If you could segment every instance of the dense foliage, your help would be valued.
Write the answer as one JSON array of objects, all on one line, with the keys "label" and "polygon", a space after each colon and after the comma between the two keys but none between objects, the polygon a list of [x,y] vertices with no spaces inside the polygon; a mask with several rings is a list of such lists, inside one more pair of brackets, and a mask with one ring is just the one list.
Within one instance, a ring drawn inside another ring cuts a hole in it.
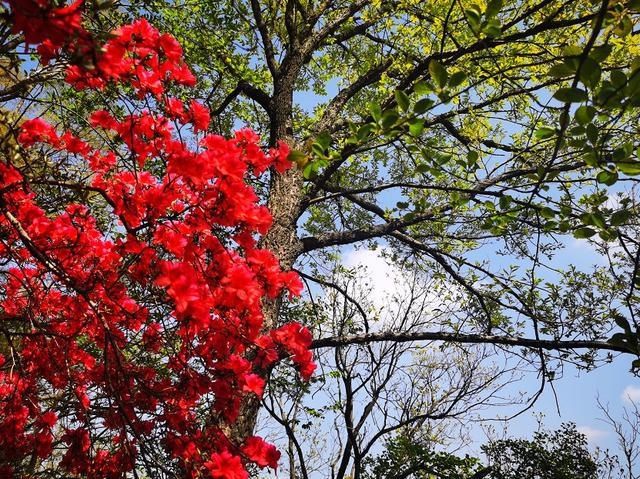
[{"label": "dense foliage", "polygon": [[593,452],[589,450],[586,436],[578,431],[574,423],[566,423],[553,432],[542,429],[535,431],[531,439],[506,438],[492,440],[481,447],[486,460],[467,456],[459,457],[454,454],[434,451],[428,444],[420,443],[401,435],[394,437],[387,445],[384,453],[367,462],[364,478],[400,479],[538,479],[594,479],[598,477],[611,477],[617,471],[615,459],[599,451]]},{"label": "dense foliage", "polygon": [[586,437],[577,431],[574,424],[563,424],[561,428],[552,432],[541,430],[535,432],[531,440],[519,439],[505,439],[493,441],[483,447],[483,451],[486,455],[492,471],[490,477],[496,479],[513,479],[525,477],[533,479],[589,479],[597,477],[599,465],[597,461],[589,450]]}]

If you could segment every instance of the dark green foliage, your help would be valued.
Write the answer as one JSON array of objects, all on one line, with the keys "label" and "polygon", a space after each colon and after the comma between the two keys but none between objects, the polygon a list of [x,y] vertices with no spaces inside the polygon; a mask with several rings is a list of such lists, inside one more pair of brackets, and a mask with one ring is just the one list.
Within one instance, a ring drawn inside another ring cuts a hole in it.
[{"label": "dark green foliage", "polygon": [[557,431],[537,431],[534,435],[532,440],[520,439],[507,439],[494,441],[482,447],[492,471],[489,477],[493,479],[596,479],[598,471],[598,464],[588,449],[587,440],[585,435],[577,431],[574,423],[563,424]]},{"label": "dark green foliage", "polygon": [[448,453],[434,451],[431,444],[420,441],[416,441],[404,435],[398,435],[389,440],[386,444],[386,449],[383,453],[368,461],[363,475],[363,479],[466,479],[474,477],[485,477],[480,474],[486,470],[477,458],[467,456],[461,457]]}]

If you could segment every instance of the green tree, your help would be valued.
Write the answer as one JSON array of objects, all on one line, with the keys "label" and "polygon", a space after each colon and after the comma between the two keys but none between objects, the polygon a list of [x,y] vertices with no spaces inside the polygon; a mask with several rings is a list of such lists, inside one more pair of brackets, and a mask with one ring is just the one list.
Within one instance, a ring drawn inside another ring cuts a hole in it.
[{"label": "green tree", "polygon": [[486,457],[486,466],[480,459],[468,456],[460,457],[453,454],[434,451],[432,446],[423,442],[413,440],[405,435],[399,434],[386,444],[384,452],[368,461],[364,477],[391,479],[438,479],[442,478],[453,479],[592,479],[610,477],[616,472],[616,461],[608,455],[596,454],[589,451],[586,436],[578,431],[574,423],[564,423],[555,431],[537,430],[531,439],[521,439],[509,438],[491,441],[480,448]]},{"label": "green tree", "polygon": [[[571,359],[592,367],[599,351],[637,353],[637,208],[633,186],[640,172],[635,140],[639,104],[638,35],[633,34],[639,6],[636,1],[521,0],[480,2],[445,0],[356,1],[196,1],[137,3],[131,7],[177,35],[187,47],[187,56],[210,86],[201,93],[218,115],[220,131],[243,121],[261,130],[271,142],[285,140],[297,150],[293,156],[301,168],[283,175],[274,174],[264,192],[276,220],[264,243],[278,253],[284,265],[303,267],[310,283],[329,284],[326,267],[333,253],[350,244],[360,248],[382,243],[411,261],[413,267],[464,292],[464,309],[423,330],[368,332],[365,322],[356,322],[333,337],[318,337],[316,348],[380,341],[452,341],[460,343],[488,343],[507,348],[524,347],[531,362],[540,370],[543,383],[554,376],[552,358]],[[596,247],[610,261],[606,267],[555,263],[573,239]],[[270,322],[278,322],[285,313],[280,301],[264,305]],[[248,409],[246,426],[252,428],[257,404]],[[311,109],[302,99],[314,93],[318,99]]]},{"label": "green tree", "polygon": [[490,469],[482,466],[477,458],[466,456],[462,458],[451,454],[433,451],[428,445],[417,443],[406,437],[398,435],[385,444],[385,452],[369,461],[362,478],[371,479],[377,478],[386,479],[429,479],[433,478],[462,479],[481,479],[489,474]]},{"label": "green tree", "polygon": [[561,426],[558,430],[551,432],[542,430],[535,432],[532,440],[518,439],[506,439],[493,441],[481,448],[487,457],[491,472],[489,476],[493,479],[517,479],[522,478],[539,479],[593,479],[598,477],[599,468],[606,467],[605,463],[600,465],[588,450],[586,437],[577,431],[574,424],[569,423]]}]

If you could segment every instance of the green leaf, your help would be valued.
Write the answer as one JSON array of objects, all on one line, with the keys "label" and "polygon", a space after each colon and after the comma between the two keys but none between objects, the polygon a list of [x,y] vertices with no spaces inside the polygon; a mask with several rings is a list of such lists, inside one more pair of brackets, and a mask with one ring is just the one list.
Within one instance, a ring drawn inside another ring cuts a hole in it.
[{"label": "green leaf", "polygon": [[634,69],[629,76],[626,93],[629,95],[635,95],[640,92],[640,75],[638,69]]},{"label": "green leaf", "polygon": [[399,209],[406,209],[409,207],[409,203],[401,201],[400,201],[396,203],[396,207]]},{"label": "green leaf", "polygon": [[561,63],[552,66],[549,71],[548,75],[555,78],[562,78],[574,75],[575,70],[565,63]]},{"label": "green leaf", "polygon": [[551,219],[555,218],[555,214],[554,210],[548,207],[544,207],[540,209],[540,214],[543,218],[547,219]]},{"label": "green leaf", "polygon": [[305,179],[309,179],[313,177],[317,173],[318,167],[315,163],[316,162],[311,162],[307,164],[303,170],[303,176]]},{"label": "green leaf", "polygon": [[599,137],[599,133],[598,129],[593,123],[589,123],[586,127],[586,131],[587,137],[591,144],[596,145],[597,142]]},{"label": "green leaf", "polygon": [[380,123],[383,128],[388,129],[395,125],[399,118],[398,114],[394,109],[385,110],[380,120]]},{"label": "green leaf", "polygon": [[587,93],[583,90],[578,88],[561,88],[554,93],[554,98],[559,101],[566,103],[573,103],[586,101],[588,97]]},{"label": "green leaf", "polygon": [[612,154],[612,158],[614,162],[622,162],[626,160],[627,160],[631,153],[626,149],[623,147],[619,147],[614,150]]},{"label": "green leaf", "polygon": [[453,73],[450,78],[448,83],[450,88],[454,88],[462,84],[467,78],[467,74],[461,71],[457,72]]},{"label": "green leaf", "polygon": [[374,124],[369,123],[364,125],[359,128],[356,134],[357,140],[362,141],[374,130],[375,126]]},{"label": "green leaf", "polygon": [[603,229],[598,232],[599,237],[604,241],[609,242],[613,241],[617,239],[617,235],[614,230],[608,229]]},{"label": "green leaf", "polygon": [[380,121],[382,114],[382,110],[380,104],[379,104],[375,102],[370,102],[368,105],[368,109],[372,117],[376,122]]},{"label": "green leaf", "polygon": [[444,165],[450,163],[454,155],[450,154],[436,154],[436,161],[438,165]]},{"label": "green leaf", "polygon": [[621,328],[624,329],[627,334],[630,334],[632,330],[631,329],[629,322],[623,316],[618,313],[618,314],[613,314],[615,323]]},{"label": "green leaf", "polygon": [[330,134],[326,132],[323,132],[316,137],[314,143],[315,143],[320,146],[323,150],[327,150],[328,149],[330,145],[332,140]]},{"label": "green leaf", "polygon": [[621,38],[628,36],[632,32],[633,28],[633,22],[629,16],[623,16],[618,24],[614,30],[614,34]]},{"label": "green leaf", "polygon": [[593,88],[597,85],[600,80],[602,72],[600,65],[593,59],[588,57],[584,59],[582,66],[580,70],[580,81],[588,87]]},{"label": "green leaf", "polygon": [[598,165],[598,161],[599,159],[598,154],[595,150],[591,149],[583,153],[582,157],[587,165],[593,167],[599,166]]},{"label": "green leaf", "polygon": [[394,93],[395,98],[398,105],[403,112],[404,112],[408,111],[410,103],[410,101],[409,97],[404,91],[400,90],[396,90]]},{"label": "green leaf", "polygon": [[298,164],[307,158],[307,154],[301,151],[293,149],[294,150],[291,150],[288,156],[288,159],[290,162]]},{"label": "green leaf", "polygon": [[614,212],[611,216],[610,221],[611,225],[615,227],[619,226],[627,222],[631,216],[631,212],[625,209]]},{"label": "green leaf", "polygon": [[446,86],[448,79],[448,74],[444,66],[439,62],[435,60],[431,60],[428,67],[430,75],[434,82],[439,88],[443,88]]},{"label": "green leaf", "polygon": [[325,156],[325,151],[327,150],[317,143],[314,142],[311,146],[311,150],[314,156],[315,156],[319,158],[324,158]]},{"label": "green leaf", "polygon": [[546,175],[546,168],[543,166],[539,166],[537,169],[536,173],[538,180],[538,181],[542,181],[545,179]]},{"label": "green leaf", "polygon": [[430,169],[429,165],[425,163],[418,163],[416,167],[416,172],[421,173],[427,173]]},{"label": "green leaf", "polygon": [[418,118],[414,118],[409,121],[409,130],[411,135],[417,137],[421,135],[424,130],[424,120]]},{"label": "green leaf", "polygon": [[610,76],[610,80],[613,86],[617,89],[622,88],[627,82],[627,77],[625,73],[619,70],[615,70],[611,72]]},{"label": "green leaf", "polygon": [[611,54],[612,50],[612,46],[608,44],[604,44],[593,48],[590,52],[589,56],[597,62],[602,62]]},{"label": "green leaf", "polygon": [[487,36],[491,38],[495,38],[499,37],[502,33],[502,25],[498,19],[490,19],[487,23],[482,30]]},{"label": "green leaf", "polygon": [[416,94],[421,95],[425,95],[430,93],[434,90],[433,89],[427,82],[423,81],[420,81],[415,84],[413,88]]},{"label": "green leaf", "polygon": [[568,132],[570,136],[576,137],[580,137],[586,134],[586,129],[582,126],[578,126],[570,128]]},{"label": "green leaf", "polygon": [[633,176],[640,175],[640,161],[626,161],[617,163],[616,164],[617,169],[626,175]]},{"label": "green leaf", "polygon": [[556,134],[556,129],[551,127],[545,126],[539,128],[534,132],[534,136],[539,139],[548,139],[552,137]]},{"label": "green leaf", "polygon": [[473,6],[468,8],[464,10],[465,17],[470,25],[471,29],[474,33],[477,33],[480,25],[482,13],[479,7]]},{"label": "green leaf", "polygon": [[578,123],[583,126],[591,122],[597,112],[597,111],[594,107],[590,106],[583,105],[578,108],[575,113],[575,118]]},{"label": "green leaf", "polygon": [[619,102],[618,96],[619,92],[609,81],[603,83],[598,91],[597,96],[597,102],[598,104],[606,106],[610,108]]},{"label": "green leaf", "polygon": [[434,105],[435,101],[429,98],[425,98],[420,100],[414,105],[414,112],[417,114],[422,114],[429,110],[433,105]]},{"label": "green leaf", "polygon": [[487,18],[491,18],[497,16],[500,11],[503,7],[503,0],[491,0],[487,2],[487,6],[485,11],[485,15]]},{"label": "green leaf", "polygon": [[617,182],[618,176],[617,172],[607,171],[609,170],[603,170],[597,174],[596,179],[598,182],[606,185],[611,186]]},{"label": "green leaf", "polygon": [[584,227],[576,229],[573,233],[573,236],[578,239],[584,239],[589,238],[595,235],[596,231],[591,228],[585,227]]},{"label": "green leaf", "polygon": [[593,212],[589,213],[585,213],[580,216],[581,221],[586,225],[596,226],[601,229],[606,229],[606,223],[604,218],[602,214],[598,212]]},{"label": "green leaf", "polygon": [[441,91],[437,93],[438,98],[442,101],[443,104],[447,104],[449,103],[451,99],[451,95],[447,92],[445,91]]},{"label": "green leaf", "polygon": [[581,46],[575,45],[568,45],[563,48],[563,49],[562,53],[565,58],[576,57],[580,56],[583,52],[583,48]]}]

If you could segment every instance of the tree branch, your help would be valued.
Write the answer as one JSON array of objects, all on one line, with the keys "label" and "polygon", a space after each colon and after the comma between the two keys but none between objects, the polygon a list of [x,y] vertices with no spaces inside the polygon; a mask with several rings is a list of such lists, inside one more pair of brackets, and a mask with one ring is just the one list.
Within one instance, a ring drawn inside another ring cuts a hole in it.
[{"label": "tree branch", "polygon": [[370,3],[370,0],[357,0],[352,2],[346,10],[342,14],[337,16],[333,20],[326,23],[318,30],[307,38],[302,47],[303,56],[306,57],[316,50],[324,40],[338,29],[347,21],[353,17],[360,10]]},{"label": "tree branch", "polygon": [[[449,210],[451,206],[445,205],[438,211],[431,209],[409,220],[398,218],[368,227],[344,231],[331,232],[317,237],[305,237],[301,239],[302,245],[302,252],[307,252],[331,246],[350,244],[355,242],[391,234],[404,228],[432,219],[436,213],[443,213]],[[526,168],[506,172],[495,177],[484,179],[468,189],[468,199],[472,200],[476,196],[482,194],[491,195],[485,191],[503,181],[510,180],[536,172],[537,168]],[[579,169],[585,166],[585,162],[575,162],[553,168],[551,171],[560,173]],[[362,207],[364,201],[352,194],[344,193],[344,196]],[[340,191],[339,188],[326,187],[327,191]],[[383,210],[376,206],[378,211],[374,211],[371,207],[367,209],[378,214]],[[310,204],[311,200],[305,200],[304,205]],[[457,191],[457,187],[450,190]]]},{"label": "tree branch", "polygon": [[212,113],[215,116],[222,114],[229,104],[241,94],[242,94],[255,101],[269,114],[271,109],[271,98],[266,92],[259,88],[258,88],[246,81],[242,80],[238,83],[236,88],[229,93],[222,102]]},{"label": "tree branch", "polygon": [[63,62],[57,62],[55,65],[42,68],[34,72],[28,77],[21,79],[0,91],[0,101],[5,102],[19,97],[27,92],[33,87],[48,81],[61,79],[66,68],[67,64]]},{"label": "tree branch", "polygon": [[251,0],[251,6],[256,24],[262,40],[267,66],[273,78],[275,78],[278,74],[278,67],[276,63],[273,43],[268,30],[267,26],[264,21],[260,7],[259,0]]},{"label": "tree branch", "polygon": [[332,348],[360,344],[367,344],[377,342],[394,342],[399,343],[421,341],[435,341],[465,344],[490,344],[514,347],[521,347],[533,349],[541,349],[551,351],[562,351],[578,349],[591,349],[601,351],[607,351],[630,354],[635,354],[625,347],[604,341],[590,340],[556,340],[538,339],[520,337],[478,334],[453,333],[439,331],[407,332],[387,331],[383,332],[342,336],[336,336],[314,339],[310,349]]},{"label": "tree branch", "polygon": [[340,116],[341,111],[349,100],[364,88],[380,80],[383,74],[393,63],[393,59],[389,58],[383,63],[372,68],[348,86],[341,90],[327,105],[321,118],[314,129],[315,133],[318,134],[326,130],[335,123],[336,119]]}]

